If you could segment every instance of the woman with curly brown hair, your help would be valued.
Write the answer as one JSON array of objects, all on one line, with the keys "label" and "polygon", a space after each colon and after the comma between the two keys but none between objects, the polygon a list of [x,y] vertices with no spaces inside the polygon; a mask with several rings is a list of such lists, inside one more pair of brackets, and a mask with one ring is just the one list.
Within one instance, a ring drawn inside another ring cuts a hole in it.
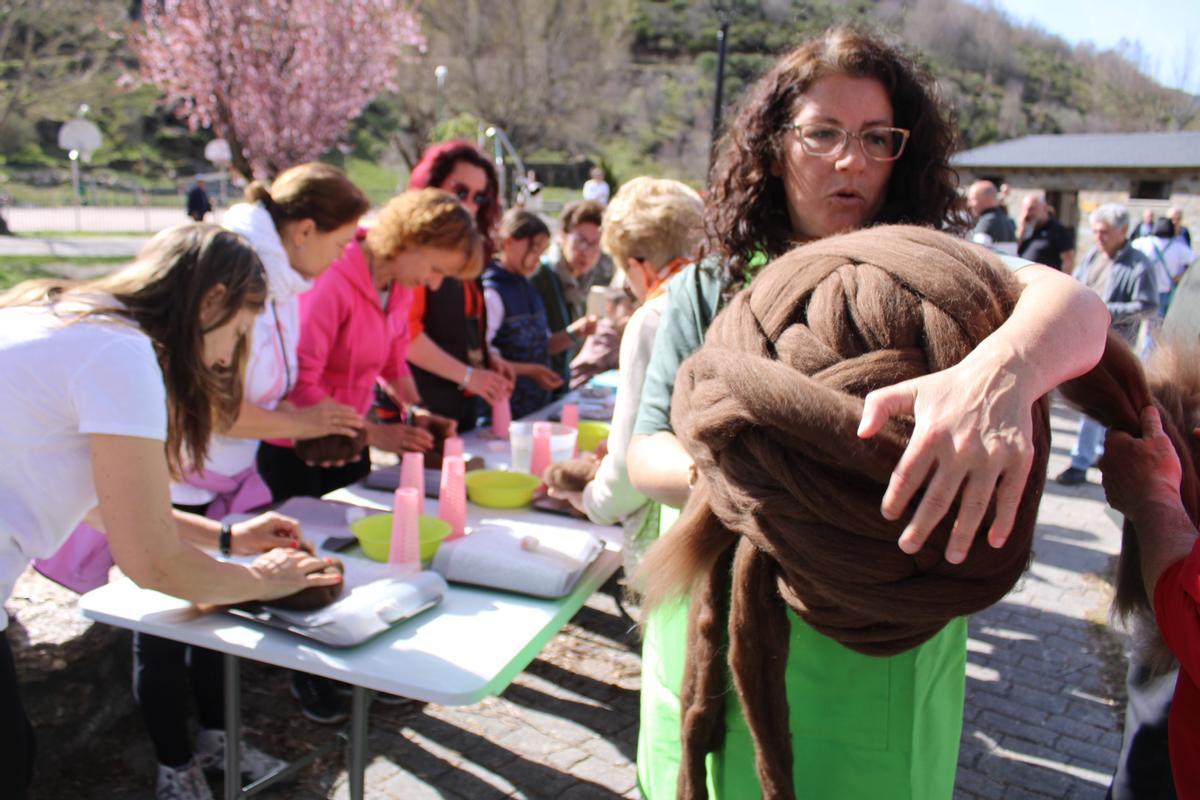
[{"label": "woman with curly brown hair", "polygon": [[[692,456],[672,433],[671,403],[676,374],[684,359],[700,346],[715,315],[764,265],[799,244],[878,224],[901,223],[958,231],[960,205],[949,160],[954,140],[952,121],[937,98],[932,77],[909,57],[872,34],[839,27],[804,43],[784,56],[754,85],[723,143],[713,176],[706,222],[713,256],[685,270],[673,281],[647,373],[627,466],[634,487],[666,506],[682,507],[697,474]],[[678,793],[682,797],[831,797],[948,798],[952,795],[963,704],[966,624],[957,618],[923,644],[884,658],[851,651],[791,614],[787,653],[767,654],[786,679],[787,728],[774,733],[790,739],[792,781],[760,786],[755,761],[760,758],[739,702],[728,700],[721,719],[723,736],[695,731],[692,711],[707,698],[679,699],[688,643],[687,601],[660,605],[646,616],[638,781],[645,796],[654,800]],[[1091,368],[1102,352],[1107,319],[1102,306],[1058,272],[1030,264],[1014,272],[1019,293],[1010,317],[955,366],[869,393],[857,435],[874,437],[893,415],[912,416],[916,424],[881,501],[886,520],[908,519],[897,542],[904,553],[918,554],[933,529],[960,499],[944,558],[960,564],[994,498],[987,542],[995,548],[1005,545],[1033,459],[1031,405],[1052,387]],[[681,730],[699,736],[688,743],[701,757],[680,777]],[[905,510],[923,486],[923,495],[909,518]],[[728,621],[720,616],[700,621],[721,628]],[[676,514],[664,506],[662,532]]]}]

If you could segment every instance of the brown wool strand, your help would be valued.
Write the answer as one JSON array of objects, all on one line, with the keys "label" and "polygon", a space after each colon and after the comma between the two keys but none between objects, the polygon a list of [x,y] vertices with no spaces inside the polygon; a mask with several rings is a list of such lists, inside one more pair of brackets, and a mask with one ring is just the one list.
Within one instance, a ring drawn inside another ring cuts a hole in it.
[{"label": "brown wool strand", "polygon": [[[867,391],[954,366],[1009,317],[1018,294],[1017,284],[1001,261],[983,249],[920,227],[869,229],[796,248],[767,267],[714,321],[701,348],[680,366],[672,403],[672,427],[698,466],[699,480],[675,528],[649,551],[639,577],[649,607],[681,593],[691,591],[687,661],[681,700],[683,753],[679,785],[680,798],[705,798],[705,755],[720,746],[727,668],[754,740],[758,776],[765,800],[793,799],[791,742],[784,676],[789,651],[789,611],[826,636],[869,656],[890,656],[922,644],[954,618],[977,611],[1003,598],[1027,566],[1049,450],[1048,404],[1042,398],[1033,407],[1034,460],[1009,541],[996,551],[978,534],[963,565],[951,565],[942,557],[958,510],[954,506],[918,555],[905,555],[896,544],[908,518],[888,522],[879,513],[884,491],[912,431],[911,418],[896,418],[869,441],[855,435]],[[990,508],[979,530],[987,531],[995,508]]]},{"label": "brown wool strand", "polygon": [[[1191,432],[1200,426],[1200,345],[1194,341],[1168,340],[1158,345],[1144,367],[1122,338],[1110,330],[1102,359],[1091,371],[1059,388],[1063,396],[1070,404],[1107,427],[1140,437],[1141,430],[1140,411],[1151,403],[1157,407],[1165,434],[1169,437],[1181,462],[1180,494],[1186,512],[1194,526],[1200,521],[1200,442]],[[1143,660],[1155,675],[1165,674],[1177,665],[1157,630],[1152,603],[1144,585],[1136,528],[1126,519],[1122,530],[1122,545],[1117,567],[1114,607],[1118,614],[1131,619],[1138,634],[1135,638]],[[1128,463],[1102,462],[1105,470],[1120,471],[1132,468]]]}]

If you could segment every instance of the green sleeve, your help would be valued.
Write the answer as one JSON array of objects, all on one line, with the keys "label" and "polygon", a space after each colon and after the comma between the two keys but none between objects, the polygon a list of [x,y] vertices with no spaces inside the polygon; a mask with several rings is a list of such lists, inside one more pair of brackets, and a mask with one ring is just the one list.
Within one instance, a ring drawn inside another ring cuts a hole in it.
[{"label": "green sleeve", "polygon": [[702,344],[705,333],[718,308],[721,291],[721,279],[716,269],[693,264],[681,272],[669,285],[668,304],[658,328],[643,386],[641,400],[634,428],[634,434],[651,434],[661,431],[671,431],[670,410],[676,374],[683,361]]}]

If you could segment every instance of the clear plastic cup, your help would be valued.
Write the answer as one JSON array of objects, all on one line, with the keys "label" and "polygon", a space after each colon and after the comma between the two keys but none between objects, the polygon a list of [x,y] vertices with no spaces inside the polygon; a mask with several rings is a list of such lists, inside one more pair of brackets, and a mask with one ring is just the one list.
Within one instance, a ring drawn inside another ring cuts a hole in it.
[{"label": "clear plastic cup", "polygon": [[[510,466],[511,470],[529,473],[532,459],[533,441],[533,422],[513,422],[510,426],[511,462]],[[569,459],[574,455],[577,430],[558,423],[552,423],[550,446],[550,462],[555,463]]]}]

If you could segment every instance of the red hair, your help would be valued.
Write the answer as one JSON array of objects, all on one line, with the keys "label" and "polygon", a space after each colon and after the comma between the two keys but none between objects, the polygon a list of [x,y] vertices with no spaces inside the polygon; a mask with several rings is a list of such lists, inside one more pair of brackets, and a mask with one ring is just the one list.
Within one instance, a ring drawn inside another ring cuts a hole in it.
[{"label": "red hair", "polygon": [[495,165],[473,144],[464,140],[453,140],[432,145],[425,150],[420,160],[412,171],[408,188],[413,189],[430,187],[444,189],[442,185],[460,161],[465,161],[483,170],[487,177],[487,195],[490,201],[478,210],[476,217],[477,228],[484,238],[485,252],[489,259],[494,250],[492,235],[500,218],[499,185]]}]

